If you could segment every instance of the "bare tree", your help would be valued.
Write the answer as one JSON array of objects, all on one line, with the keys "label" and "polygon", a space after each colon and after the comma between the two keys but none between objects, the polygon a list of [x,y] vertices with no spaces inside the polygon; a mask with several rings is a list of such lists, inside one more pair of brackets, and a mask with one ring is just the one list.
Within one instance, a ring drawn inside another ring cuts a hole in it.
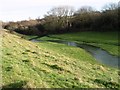
[{"label": "bare tree", "polygon": [[90,6],[83,6],[77,10],[74,15],[73,22],[73,26],[79,28],[84,28],[89,27],[90,28],[92,23],[94,19],[93,16],[95,16],[96,12],[95,9]]},{"label": "bare tree", "polygon": [[74,8],[70,6],[59,6],[61,7],[56,7],[52,8],[48,13],[47,11],[47,15],[45,15],[46,22],[49,22],[49,24],[52,28],[57,29],[62,29],[66,27],[71,26],[69,24],[71,16],[74,14]]},{"label": "bare tree", "polygon": [[77,12],[76,11],[77,14],[90,13],[95,11],[95,9],[93,7],[89,6],[81,6],[83,7],[79,8]]},{"label": "bare tree", "polygon": [[70,16],[73,15],[74,11],[74,8],[70,6],[59,6],[61,7],[56,7],[52,8],[48,13],[47,11],[48,15],[58,16],[57,17],[59,16],[60,17],[66,16]]},{"label": "bare tree", "polygon": [[103,6],[103,11],[109,10],[113,10],[118,9],[118,4],[114,3],[108,3],[110,4],[105,4],[107,5]]}]

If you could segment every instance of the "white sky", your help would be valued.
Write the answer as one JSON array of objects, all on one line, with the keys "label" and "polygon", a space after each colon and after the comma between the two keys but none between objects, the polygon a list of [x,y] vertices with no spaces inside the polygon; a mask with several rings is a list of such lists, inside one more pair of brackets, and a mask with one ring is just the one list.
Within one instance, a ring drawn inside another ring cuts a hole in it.
[{"label": "white sky", "polygon": [[82,6],[87,6],[85,5],[91,6],[98,10],[102,10],[101,9],[105,4],[112,3],[117,3],[120,1],[118,0],[0,0],[0,20],[5,21],[11,21],[24,20],[29,18],[30,16],[33,19],[40,17],[41,19],[45,13],[55,6],[59,6],[64,5],[72,6],[76,9],[80,8]]}]

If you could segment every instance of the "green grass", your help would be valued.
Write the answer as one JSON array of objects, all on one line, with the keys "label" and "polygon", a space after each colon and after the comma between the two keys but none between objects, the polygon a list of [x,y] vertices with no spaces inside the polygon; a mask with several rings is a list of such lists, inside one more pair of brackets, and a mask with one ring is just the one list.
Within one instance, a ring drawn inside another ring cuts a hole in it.
[{"label": "green grass", "polygon": [[9,87],[20,87],[39,88],[106,88],[120,88],[120,85],[118,81],[119,76],[118,73],[118,69],[109,67],[103,65],[98,63],[89,53],[84,50],[83,49],[65,45],[56,43],[49,42],[35,43],[25,40],[18,36],[4,32],[3,36],[2,47],[2,54],[3,52],[2,61],[2,75],[3,81],[2,79],[2,84],[4,88]]},{"label": "green grass", "polygon": [[68,40],[81,41],[89,42],[92,43],[90,42],[100,43],[104,43],[113,44],[118,43],[118,32],[96,32],[90,31],[88,32],[84,32],[70,33],[66,34],[54,35],[52,36],[55,37],[60,38]]},{"label": "green grass", "polygon": [[105,50],[111,54],[116,56],[120,56],[119,50],[120,46],[109,44],[102,44],[90,43],[91,45],[99,47]]},{"label": "green grass", "polygon": [[63,34],[54,35],[50,35],[50,37],[45,37],[39,38],[37,39],[44,40],[51,40],[56,39],[63,40],[72,41],[80,43],[83,42],[88,44],[92,44],[93,45],[101,48],[107,51],[111,54],[113,55],[120,56],[120,53],[118,52],[118,48],[120,48],[120,46],[114,45],[116,44],[120,44],[118,41],[118,32],[79,32],[75,33],[71,33]]}]

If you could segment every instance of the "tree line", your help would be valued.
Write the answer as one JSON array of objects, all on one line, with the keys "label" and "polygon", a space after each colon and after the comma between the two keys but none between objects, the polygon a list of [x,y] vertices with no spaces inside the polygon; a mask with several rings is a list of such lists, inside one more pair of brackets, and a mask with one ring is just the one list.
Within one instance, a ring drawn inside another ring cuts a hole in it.
[{"label": "tree line", "polygon": [[6,24],[3,25],[4,28],[12,31],[13,30],[19,33],[31,35],[42,35],[47,34],[71,32],[80,31],[114,31],[118,31],[119,29],[119,25],[118,25],[120,21],[119,20],[119,12],[120,8],[119,8],[118,4],[112,3],[107,5],[102,9],[104,10],[98,11],[93,8],[94,7],[88,6],[84,6],[80,8],[76,11],[75,11],[73,7],[69,6],[61,6],[52,8],[51,10],[47,12],[47,14],[43,17],[45,18],[32,20],[26,21],[28,20],[17,22],[10,22]]}]

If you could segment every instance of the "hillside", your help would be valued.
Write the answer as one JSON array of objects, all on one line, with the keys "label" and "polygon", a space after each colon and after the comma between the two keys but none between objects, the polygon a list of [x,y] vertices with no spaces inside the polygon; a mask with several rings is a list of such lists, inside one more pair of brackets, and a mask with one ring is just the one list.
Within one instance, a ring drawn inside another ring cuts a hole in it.
[{"label": "hillside", "polygon": [[4,88],[13,87],[11,88],[19,87],[40,88],[38,87],[45,88],[106,88],[120,88],[120,85],[118,81],[118,77],[119,77],[118,73],[118,69],[108,67],[101,64],[98,64],[95,60],[89,53],[84,50],[83,49],[56,43],[48,42],[35,43],[25,40],[24,39],[20,37],[6,32],[7,31],[2,31],[3,35],[2,36],[2,47],[2,84]]}]

